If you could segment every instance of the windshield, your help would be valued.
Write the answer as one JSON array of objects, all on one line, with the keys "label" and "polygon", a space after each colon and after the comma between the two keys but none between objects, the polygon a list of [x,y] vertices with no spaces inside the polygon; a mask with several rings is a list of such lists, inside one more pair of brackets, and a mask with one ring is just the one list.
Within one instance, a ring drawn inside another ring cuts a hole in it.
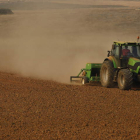
[{"label": "windshield", "polygon": [[140,46],[122,46],[122,56],[131,57],[140,57]]}]

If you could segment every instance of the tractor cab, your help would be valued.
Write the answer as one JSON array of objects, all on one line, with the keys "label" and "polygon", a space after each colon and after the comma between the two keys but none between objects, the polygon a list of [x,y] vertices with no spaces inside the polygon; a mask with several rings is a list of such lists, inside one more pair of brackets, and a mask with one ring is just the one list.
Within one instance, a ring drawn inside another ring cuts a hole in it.
[{"label": "tractor cab", "polygon": [[114,57],[113,58],[117,63],[117,67],[128,67],[128,64],[127,66],[129,58],[133,58],[131,57],[138,59],[140,59],[140,43],[134,42],[114,42],[112,46],[112,50],[111,51],[110,56]]}]

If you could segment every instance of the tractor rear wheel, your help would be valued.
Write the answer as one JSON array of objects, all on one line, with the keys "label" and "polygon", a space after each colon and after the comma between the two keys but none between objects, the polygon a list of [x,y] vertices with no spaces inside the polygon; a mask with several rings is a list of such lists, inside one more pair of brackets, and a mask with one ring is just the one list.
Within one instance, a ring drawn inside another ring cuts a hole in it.
[{"label": "tractor rear wheel", "polygon": [[118,78],[118,83],[119,89],[126,90],[131,89],[131,87],[133,83],[133,76],[132,72],[128,69],[123,69],[119,71]]},{"label": "tractor rear wheel", "polygon": [[85,85],[86,83],[90,83],[89,82],[88,78],[84,76],[82,79],[82,85]]},{"label": "tractor rear wheel", "polygon": [[101,85],[104,87],[110,88],[115,86],[115,83],[113,82],[115,70],[113,64],[113,62],[111,61],[104,61],[101,67],[100,73],[100,77]]}]

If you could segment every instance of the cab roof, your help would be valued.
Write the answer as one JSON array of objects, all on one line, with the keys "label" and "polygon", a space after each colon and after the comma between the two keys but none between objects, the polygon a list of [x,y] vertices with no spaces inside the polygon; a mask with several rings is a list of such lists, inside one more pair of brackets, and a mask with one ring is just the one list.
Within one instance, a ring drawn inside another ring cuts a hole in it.
[{"label": "cab roof", "polygon": [[140,43],[136,42],[132,42],[120,41],[114,41],[114,44],[119,45],[140,45]]}]

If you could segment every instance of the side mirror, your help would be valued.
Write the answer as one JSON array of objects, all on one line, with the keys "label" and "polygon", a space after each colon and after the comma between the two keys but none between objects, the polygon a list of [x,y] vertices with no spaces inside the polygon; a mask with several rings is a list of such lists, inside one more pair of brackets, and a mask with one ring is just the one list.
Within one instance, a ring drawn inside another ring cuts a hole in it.
[{"label": "side mirror", "polygon": [[108,53],[107,57],[111,56],[110,55],[110,51],[108,51]]}]

